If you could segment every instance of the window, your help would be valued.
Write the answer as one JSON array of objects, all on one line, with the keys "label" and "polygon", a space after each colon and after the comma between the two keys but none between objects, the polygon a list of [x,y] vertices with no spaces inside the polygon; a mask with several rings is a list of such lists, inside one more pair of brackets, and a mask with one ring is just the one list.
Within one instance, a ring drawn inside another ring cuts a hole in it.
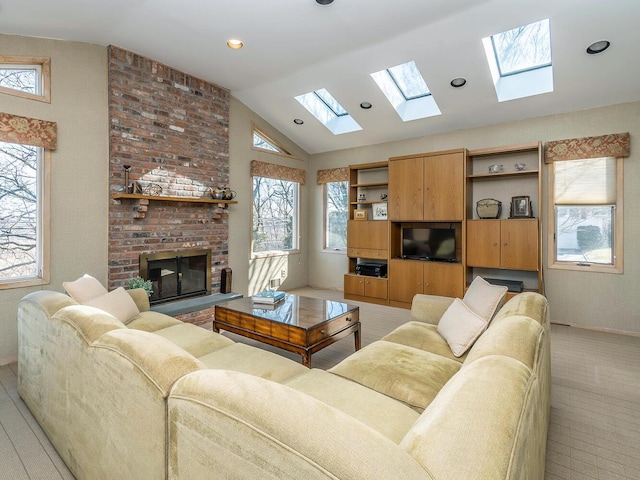
[{"label": "window", "polygon": [[612,157],[553,162],[552,175],[552,194],[554,209],[555,252],[553,260],[554,267],[562,265],[584,269],[591,267],[596,271],[620,269],[619,260],[621,252],[616,251],[616,237],[622,236],[622,186],[621,177],[622,161]]},{"label": "window", "polygon": [[252,146],[257,149],[261,150],[265,150],[269,152],[279,154],[285,156],[291,156],[291,153],[289,152],[277,142],[268,136],[258,128],[254,127],[253,130],[253,141]]},{"label": "window", "polygon": [[342,106],[325,88],[294,97],[304,107],[319,121],[335,135],[362,130],[360,126]]},{"label": "window", "polygon": [[403,121],[407,121],[434,116],[441,114],[430,92],[426,83],[414,61],[405,63],[370,74],[371,76]]},{"label": "window", "polygon": [[0,142],[0,288],[7,288],[37,284],[48,282],[47,247],[47,236],[48,202],[46,197],[49,188],[46,184],[49,155],[43,148],[28,145]]},{"label": "window", "polygon": [[324,208],[325,212],[324,219],[325,232],[324,239],[324,248],[327,250],[341,251],[346,249],[348,210],[348,181],[340,181],[338,182],[328,182],[324,184]]},{"label": "window", "polygon": [[284,252],[294,251],[298,249],[299,188],[299,183],[293,181],[257,176],[253,175],[252,233],[252,254],[280,254]]},{"label": "window", "polygon": [[2,56],[0,59],[0,93],[8,94],[45,102],[50,103],[50,59],[42,57],[28,57]]},{"label": "window", "polygon": [[549,20],[546,19],[483,38],[483,44],[499,102],[546,93],[553,91],[553,79],[551,53],[551,44]]}]

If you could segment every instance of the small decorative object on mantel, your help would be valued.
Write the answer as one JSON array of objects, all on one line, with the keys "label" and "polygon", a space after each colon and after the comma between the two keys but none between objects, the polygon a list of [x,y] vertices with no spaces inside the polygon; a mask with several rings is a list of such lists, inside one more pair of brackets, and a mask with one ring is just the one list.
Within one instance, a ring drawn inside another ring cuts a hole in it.
[{"label": "small decorative object on mantel", "polygon": [[529,196],[517,196],[511,198],[511,213],[509,218],[533,218],[531,201]]},{"label": "small decorative object on mantel", "polygon": [[124,171],[125,171],[124,176],[124,193],[127,194],[133,193],[134,189],[133,185],[129,183],[129,177],[131,166],[129,165],[123,165]]},{"label": "small decorative object on mantel", "polygon": [[222,200],[231,200],[236,197],[236,192],[232,190],[227,186],[221,186],[217,187],[209,187],[210,194],[213,199]]},{"label": "small decorative object on mantel", "polygon": [[150,196],[157,196],[161,195],[162,191],[162,187],[160,185],[153,183],[149,183],[145,185],[138,181],[133,184],[133,193],[140,194]]},{"label": "small decorative object on mantel", "polygon": [[502,202],[491,198],[481,199],[482,200],[477,201],[476,206],[476,211],[480,219],[495,219],[499,218],[501,214]]}]

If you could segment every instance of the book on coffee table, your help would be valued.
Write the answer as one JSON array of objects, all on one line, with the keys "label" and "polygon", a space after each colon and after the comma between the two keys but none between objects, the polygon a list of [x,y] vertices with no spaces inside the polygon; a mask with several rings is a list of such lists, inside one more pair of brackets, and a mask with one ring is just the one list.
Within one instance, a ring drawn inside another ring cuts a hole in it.
[{"label": "book on coffee table", "polygon": [[264,290],[258,293],[257,293],[252,296],[252,301],[255,303],[264,304],[268,304],[272,305],[284,299],[285,295],[284,292],[274,291],[268,290]]}]

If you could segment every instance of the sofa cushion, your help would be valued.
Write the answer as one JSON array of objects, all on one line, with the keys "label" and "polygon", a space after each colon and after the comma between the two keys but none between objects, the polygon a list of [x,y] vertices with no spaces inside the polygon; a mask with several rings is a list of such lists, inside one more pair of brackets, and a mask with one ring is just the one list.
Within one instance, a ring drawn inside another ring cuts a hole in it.
[{"label": "sofa cushion", "polygon": [[87,274],[86,274],[72,282],[63,282],[63,287],[70,297],[80,304],[84,304],[88,301],[98,297],[107,293],[106,288],[95,278]]},{"label": "sofa cushion", "polygon": [[381,433],[394,442],[399,443],[418,418],[420,414],[408,406],[376,391],[365,387],[357,383],[319,369],[311,369],[306,373],[295,377],[284,383],[288,386],[305,393],[354,417]]},{"label": "sofa cushion", "polygon": [[464,303],[472,310],[486,321],[487,323],[491,321],[492,317],[504,301],[507,291],[507,286],[492,285],[482,278],[477,275],[468,288],[463,298]]},{"label": "sofa cushion", "polygon": [[487,321],[478,315],[462,301],[456,298],[442,317],[437,327],[438,333],[446,340],[450,347],[453,354],[458,357],[466,352],[487,327]]},{"label": "sofa cushion", "polygon": [[165,314],[153,311],[145,311],[127,325],[128,328],[150,332],[154,332],[174,325],[182,324],[183,322]]},{"label": "sofa cushion", "polygon": [[207,354],[198,358],[207,368],[228,370],[250,374],[259,377],[281,383],[298,375],[308,372],[308,368],[299,363],[287,358],[268,351],[241,343],[236,343]]},{"label": "sofa cushion", "polygon": [[234,342],[228,338],[198,326],[177,321],[180,323],[152,332],[155,334],[163,337],[169,340],[194,356],[198,358],[219,349],[233,344]]},{"label": "sofa cushion", "polygon": [[461,367],[460,362],[446,358],[442,356],[396,343],[381,340],[373,343],[356,352],[328,371],[334,374],[339,375],[405,403],[418,411],[422,410],[427,407],[443,386]]},{"label": "sofa cushion", "polygon": [[446,341],[437,331],[437,326],[434,324],[425,323],[421,321],[410,321],[398,327],[390,333],[383,337],[381,340],[400,344],[436,354],[461,362],[465,359],[466,353],[459,357],[454,356],[450,347]]},{"label": "sofa cushion", "polygon": [[512,315],[499,322],[492,323],[469,351],[465,365],[466,366],[483,357],[491,355],[504,355],[518,360],[525,364],[528,368],[533,369],[538,360],[538,358],[545,333],[543,327],[534,319],[520,315]]},{"label": "sofa cushion", "polygon": [[83,303],[86,305],[98,308],[112,315],[126,325],[136,318],[140,316],[140,312],[134,300],[127,293],[123,287],[119,287]]},{"label": "sofa cushion", "polygon": [[428,467],[434,479],[516,479],[543,478],[526,470],[525,465],[538,455],[534,445],[541,445],[544,450],[546,431],[535,424],[547,416],[548,401],[536,402],[537,380],[526,366],[512,358],[494,355],[482,358],[463,368],[447,383],[401,442],[400,447],[414,457],[419,463]]}]

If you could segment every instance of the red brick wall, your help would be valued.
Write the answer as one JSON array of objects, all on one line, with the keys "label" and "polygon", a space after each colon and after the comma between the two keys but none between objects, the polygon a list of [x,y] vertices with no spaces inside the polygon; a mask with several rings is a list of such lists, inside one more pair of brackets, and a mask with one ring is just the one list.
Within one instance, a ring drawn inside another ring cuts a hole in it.
[{"label": "red brick wall", "polygon": [[[144,185],[155,184],[162,188],[162,195],[177,196],[208,197],[208,187],[228,184],[229,170],[228,139],[229,111],[229,91],[139,55],[111,46],[109,50],[109,132],[110,146],[109,179],[111,192],[122,192],[124,185],[124,165],[131,165],[130,182],[139,181]],[[220,270],[228,265],[228,213],[216,205],[165,201],[112,200],[109,211],[109,289],[124,285],[139,272],[139,255],[143,253],[198,248],[212,248],[212,293],[219,292]]]}]

